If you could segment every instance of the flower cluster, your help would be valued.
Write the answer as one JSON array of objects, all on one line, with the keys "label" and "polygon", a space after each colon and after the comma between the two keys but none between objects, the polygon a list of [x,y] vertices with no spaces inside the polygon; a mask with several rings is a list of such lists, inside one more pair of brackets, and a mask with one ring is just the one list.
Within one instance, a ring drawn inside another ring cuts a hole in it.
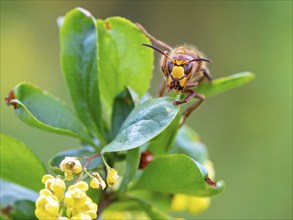
[{"label": "flower cluster", "polygon": [[82,181],[70,186],[67,191],[65,195],[64,203],[67,208],[66,211],[66,215],[72,219],[92,219],[97,217],[96,213],[98,208],[97,206],[98,205],[93,202],[91,198],[87,196],[86,192],[88,189],[88,185],[85,181]]},{"label": "flower cluster", "polygon": [[[97,218],[97,213],[98,207],[86,193],[89,188],[88,182],[80,181],[78,176],[76,183],[68,187],[67,192],[65,181],[73,179],[74,174],[80,174],[83,170],[91,177],[90,187],[97,189],[101,188],[103,191],[106,187],[106,183],[101,177],[99,173],[95,172],[91,174],[87,172],[85,168],[83,169],[79,160],[74,157],[67,157],[60,163],[60,168],[64,173],[66,179],[62,179],[61,176],[54,176],[47,174],[43,176],[42,181],[46,187],[39,192],[40,195],[36,202],[35,216],[40,220],[51,219],[58,219],[75,220],[80,219],[85,220],[89,220]],[[114,185],[119,177],[116,169],[108,168],[107,179],[108,186]],[[67,217],[61,217],[64,212]]]}]

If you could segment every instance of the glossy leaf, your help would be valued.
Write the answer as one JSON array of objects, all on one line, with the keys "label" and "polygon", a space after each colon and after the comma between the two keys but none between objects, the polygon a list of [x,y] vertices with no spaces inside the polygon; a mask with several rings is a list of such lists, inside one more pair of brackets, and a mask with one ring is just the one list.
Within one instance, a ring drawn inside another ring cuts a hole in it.
[{"label": "glossy leaf", "polygon": [[200,164],[187,156],[178,154],[163,156],[159,157],[149,164],[144,171],[140,177],[137,182],[133,187],[134,190],[147,190],[155,192],[170,193],[178,193],[190,195],[203,196],[213,196],[218,194],[222,191],[224,187],[224,183],[221,181],[215,183],[207,181],[208,174],[206,169]]},{"label": "glossy leaf", "polygon": [[188,156],[202,164],[208,159],[208,152],[206,146],[201,142],[199,137],[197,133],[193,131],[190,127],[189,127],[185,125],[181,128],[180,128],[176,136],[175,142],[171,149],[170,149],[169,153],[174,154],[184,154]]},{"label": "glossy leaf", "polygon": [[29,83],[19,83],[10,93],[10,97],[8,97],[6,101],[11,105],[15,106],[15,111],[18,117],[26,123],[34,127],[38,128],[55,133],[78,137],[88,142],[91,142],[91,138],[90,138],[87,130],[78,117],[65,103],[56,97],[47,92],[45,92],[33,85]]},{"label": "glossy leaf", "polygon": [[125,89],[115,97],[112,115],[112,129],[113,137],[115,137],[118,133],[123,123],[128,116],[134,107],[135,105],[130,92],[127,88]]},{"label": "glossy leaf", "polygon": [[[85,162],[86,161],[81,158],[85,158],[90,156],[96,153],[95,149],[89,146],[85,147],[74,149],[64,151],[59,153],[53,157],[49,160],[49,168],[54,172],[57,174],[62,175],[64,174],[59,167],[59,166],[61,162],[66,156],[69,157],[75,157],[80,158],[81,163],[84,164]],[[96,158],[92,160],[91,160],[87,166],[87,169],[90,170],[99,166],[102,162],[100,158]]]},{"label": "glossy leaf", "polygon": [[205,83],[201,84],[200,85],[197,90],[197,92],[205,95],[206,97],[215,95],[242,85],[247,83],[256,77],[255,76],[254,74],[250,72],[242,72],[240,73],[232,74],[232,75],[225,77],[216,79],[209,83]]},{"label": "glossy leaf", "polygon": [[170,148],[172,146],[176,136],[176,134],[179,128],[180,118],[181,120],[181,116],[179,113],[174,120],[172,122],[165,130],[152,140],[151,141],[149,146],[148,149],[150,151],[155,155],[153,156],[158,156],[164,154],[166,154]]},{"label": "glossy leaf", "polygon": [[168,97],[163,97],[165,98],[160,98],[149,100],[141,104],[134,109],[130,114],[122,126],[119,133],[113,141],[104,148],[102,152],[111,152],[127,150],[135,148],[145,143],[153,138],[163,131],[174,119],[179,111],[179,107],[172,104],[172,99]]},{"label": "glossy leaf", "polygon": [[42,163],[25,144],[15,139],[5,135],[1,133],[1,178],[7,181],[21,185],[36,191],[37,191],[44,187],[41,181],[43,175],[47,173]]},{"label": "glossy leaf", "polygon": [[79,116],[96,137],[103,140],[102,125],[101,107],[97,68],[97,36],[95,20],[93,16],[87,11],[81,8],[77,8],[72,10],[65,15],[63,23],[60,29],[61,51],[61,61],[63,70],[74,106]]},{"label": "glossy leaf", "polygon": [[98,32],[99,54],[98,53],[99,72],[100,82],[99,80],[101,96],[108,109],[112,107],[114,98],[127,86],[131,87],[140,97],[146,92],[149,86],[152,75],[153,65],[154,60],[153,55],[153,51],[140,45],[143,43],[150,43],[149,39],[139,30],[135,24],[124,18],[118,17],[111,17],[104,20],[97,20]]}]

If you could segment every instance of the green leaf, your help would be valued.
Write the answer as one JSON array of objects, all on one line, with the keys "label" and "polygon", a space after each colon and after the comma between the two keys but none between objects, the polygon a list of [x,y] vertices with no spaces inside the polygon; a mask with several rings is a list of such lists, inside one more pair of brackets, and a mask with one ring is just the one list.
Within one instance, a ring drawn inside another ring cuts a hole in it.
[{"label": "green leaf", "polygon": [[206,97],[215,95],[242,85],[247,83],[256,77],[255,76],[254,74],[249,72],[240,72],[242,73],[238,73],[225,77],[216,79],[209,83],[202,83],[197,90],[197,92],[205,95]]},{"label": "green leaf", "polygon": [[112,129],[113,137],[115,137],[118,133],[123,123],[134,107],[135,105],[129,90],[127,88],[121,92],[115,97],[113,110],[112,115]]},{"label": "green leaf", "polygon": [[124,173],[123,179],[119,188],[119,189],[121,192],[125,192],[127,189],[128,185],[130,182],[134,177],[138,168],[140,160],[140,152],[139,148],[135,148],[127,151],[126,160],[126,166],[127,164],[125,175]]},{"label": "green leaf", "polygon": [[208,152],[206,146],[201,142],[199,137],[197,133],[193,131],[190,127],[189,127],[185,125],[181,128],[180,128],[176,136],[175,142],[171,149],[170,149],[169,153],[174,154],[184,154],[188,156],[202,164],[208,159]]},{"label": "green leaf", "polygon": [[[2,206],[13,205],[16,201],[21,200],[28,200],[34,202],[35,202],[39,195],[37,192],[27,188],[20,185],[9,182],[2,179],[0,179],[1,190],[0,195],[0,204],[2,208]],[[41,183],[41,180],[37,181]]]},{"label": "green leaf", "polygon": [[[67,150],[59,153],[52,157],[49,161],[49,168],[54,172],[57,174],[62,175],[64,174],[59,167],[59,166],[61,162],[66,156],[68,157],[72,157],[85,158],[90,156],[96,153],[96,150],[93,148],[89,146],[85,147],[84,147],[76,149]],[[90,161],[88,165],[87,164],[87,169],[90,170],[99,166],[102,162],[103,161],[99,158],[97,158],[95,159]],[[85,162],[85,160],[81,160],[81,163],[84,164]]]},{"label": "green leaf", "polygon": [[16,86],[10,93],[10,97],[7,98],[7,103],[16,107],[15,111],[18,117],[25,122],[31,126],[55,133],[68,135],[78,137],[88,142],[92,142],[89,136],[87,130],[78,117],[66,104],[54,96],[48,93],[43,91],[35,86],[31,84],[23,82]]},{"label": "green leaf", "polygon": [[111,17],[104,20],[97,20],[98,32],[99,55],[98,56],[100,84],[100,88],[101,96],[108,109],[112,108],[114,98],[127,86],[131,87],[140,97],[146,92],[149,86],[152,75],[153,65],[154,60],[153,51],[143,47],[141,43],[150,43],[149,39],[139,30],[135,24],[124,18],[118,17]]},{"label": "green leaf", "polygon": [[36,191],[40,190],[43,186],[42,181],[41,183],[42,176],[46,174],[46,171],[41,161],[34,155],[32,151],[28,149],[26,145],[19,141],[3,134],[1,134],[1,178],[8,181],[21,185]]},{"label": "green leaf", "polygon": [[63,71],[66,79],[68,88],[69,88],[72,101],[77,112],[80,117],[90,130],[98,139],[103,140],[102,123],[102,118],[100,97],[97,67],[97,36],[95,20],[93,16],[87,11],[81,8],[77,8],[72,10],[65,15],[63,23],[60,30],[61,50],[61,58]]},{"label": "green leaf", "polygon": [[171,98],[167,97],[152,99],[145,102],[136,107],[130,114],[122,126],[119,133],[113,141],[104,148],[102,152],[113,152],[127,150],[135,148],[145,143],[153,138],[163,131],[175,118],[179,110],[178,106],[173,105]]},{"label": "green leaf", "polygon": [[172,146],[176,136],[176,134],[179,128],[180,118],[181,120],[181,116],[179,113],[172,122],[165,130],[152,140],[150,142],[150,146],[149,144],[148,150],[152,152],[154,156],[158,156],[164,154],[166,154],[170,148]]},{"label": "green leaf", "polygon": [[206,169],[200,164],[189,157],[183,155],[177,154],[179,155],[174,154],[174,155],[161,156],[156,159],[149,164],[144,171],[141,176],[133,187],[134,190],[147,190],[155,192],[170,193],[178,193],[190,195],[209,197],[219,194],[224,188],[224,184],[221,180],[215,183],[208,180],[207,177],[208,174]]}]

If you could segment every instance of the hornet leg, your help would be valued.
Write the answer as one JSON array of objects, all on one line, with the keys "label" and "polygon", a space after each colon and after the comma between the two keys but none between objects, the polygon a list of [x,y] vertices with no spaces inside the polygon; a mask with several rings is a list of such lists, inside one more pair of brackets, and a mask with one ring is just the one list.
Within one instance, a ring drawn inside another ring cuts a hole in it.
[{"label": "hornet leg", "polygon": [[201,94],[196,93],[195,92],[193,97],[197,98],[198,100],[197,102],[192,105],[187,109],[186,110],[183,114],[183,118],[181,124],[180,122],[180,127],[182,127],[182,126],[185,122],[187,118],[194,110],[198,108],[205,99],[205,96]]},{"label": "hornet leg", "polygon": [[198,101],[192,105],[183,113],[182,122],[180,124],[180,128],[184,124],[187,118],[196,108],[200,106],[200,105],[204,100],[205,99],[204,95],[196,93],[194,90],[190,89],[186,89],[183,93],[189,93],[189,94],[186,98],[181,101],[176,101],[172,103],[175,105],[179,105],[185,103],[186,103],[191,100],[190,99],[194,97],[198,99]]}]

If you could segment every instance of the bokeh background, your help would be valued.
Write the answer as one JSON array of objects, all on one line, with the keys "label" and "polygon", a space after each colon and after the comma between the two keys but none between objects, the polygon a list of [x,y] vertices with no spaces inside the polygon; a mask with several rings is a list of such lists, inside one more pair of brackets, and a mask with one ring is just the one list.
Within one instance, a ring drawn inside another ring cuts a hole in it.
[{"label": "bokeh background", "polygon": [[[212,206],[206,212],[195,217],[201,219],[292,219],[292,1],[1,1],[1,132],[12,136],[26,143],[45,162],[58,151],[79,146],[78,142],[71,138],[41,131],[26,125],[16,117],[12,108],[5,105],[4,98],[11,88],[21,81],[29,81],[69,102],[69,95],[59,66],[59,36],[56,19],[74,7],[80,6],[90,11],[97,18],[105,18],[111,16],[122,16],[141,23],[155,36],[173,46],[185,43],[193,44],[205,52],[213,62],[209,67],[215,78],[247,70],[256,73],[256,80],[242,87],[206,100],[203,106],[191,116],[187,123],[198,132],[209,148],[210,156],[216,168],[217,177],[223,179],[227,185],[226,191],[218,197],[213,199]],[[151,91],[154,95],[162,76],[157,61]]]}]

